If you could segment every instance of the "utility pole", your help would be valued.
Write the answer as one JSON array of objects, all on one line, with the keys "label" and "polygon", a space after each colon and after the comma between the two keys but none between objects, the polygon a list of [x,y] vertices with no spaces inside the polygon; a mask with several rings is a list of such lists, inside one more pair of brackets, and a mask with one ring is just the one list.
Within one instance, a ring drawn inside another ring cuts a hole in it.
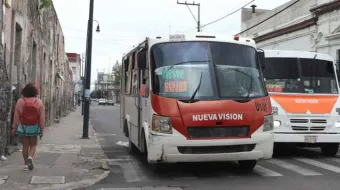
[{"label": "utility pole", "polygon": [[[194,3],[196,2],[191,3],[187,3],[186,1],[183,3],[179,3],[181,2],[177,1],[177,4],[181,5],[185,5],[188,6],[189,10],[196,21],[197,23],[197,31],[200,32],[201,32],[200,21],[200,3]],[[197,6],[198,8],[198,18],[197,21],[194,15],[193,15],[189,7],[189,5],[193,6]]]},{"label": "utility pole", "polygon": [[[85,80],[86,66],[86,62],[84,56],[84,54],[82,54],[82,68],[81,66],[82,70],[81,72],[82,78],[81,76],[82,82],[82,93],[83,91],[82,95],[81,100],[82,98],[82,108],[81,115],[84,115],[84,101],[85,85]],[[86,48],[87,50],[87,47]]]},{"label": "utility pole", "polygon": [[84,94],[85,100],[84,116],[83,121],[83,134],[82,138],[86,139],[90,138],[88,137],[89,127],[89,100],[91,81],[91,72],[92,52],[92,47],[93,27],[93,20],[94,4],[94,0],[90,0],[89,14],[88,27],[87,37],[86,64],[85,69],[86,73],[85,77],[86,81],[85,86],[86,89]]}]

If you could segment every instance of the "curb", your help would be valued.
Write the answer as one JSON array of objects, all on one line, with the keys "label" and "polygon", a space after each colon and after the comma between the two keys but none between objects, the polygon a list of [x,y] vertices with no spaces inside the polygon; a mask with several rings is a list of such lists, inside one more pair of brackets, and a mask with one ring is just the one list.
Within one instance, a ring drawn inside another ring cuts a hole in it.
[{"label": "curb", "polygon": [[38,188],[32,189],[35,190],[70,190],[74,189],[83,188],[94,185],[96,183],[104,179],[109,175],[110,171],[104,171],[102,174],[94,176],[94,179],[88,179],[76,182],[73,182],[64,184],[60,184],[52,185],[48,187]]},{"label": "curb", "polygon": [[[106,170],[106,171],[110,170],[110,168],[108,164],[107,158],[105,154],[104,155],[104,156],[106,159],[101,159],[100,162],[100,169]],[[97,136],[96,134],[95,136],[95,131],[92,125],[91,121],[89,121],[90,126],[89,124],[89,126],[92,131],[93,136],[92,134],[94,140],[97,145],[100,145],[99,140]]]},{"label": "curb", "polygon": [[100,145],[99,140],[96,134],[95,135],[95,131],[92,124],[91,120],[89,120],[89,127],[92,132],[93,135],[92,136],[94,140],[97,145]]}]

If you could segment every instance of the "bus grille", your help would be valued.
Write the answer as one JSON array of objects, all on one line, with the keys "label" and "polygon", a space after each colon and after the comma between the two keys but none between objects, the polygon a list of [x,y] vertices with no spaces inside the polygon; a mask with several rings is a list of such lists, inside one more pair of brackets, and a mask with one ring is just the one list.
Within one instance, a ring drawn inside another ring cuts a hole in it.
[{"label": "bus grille", "polygon": [[327,123],[327,120],[325,119],[290,119],[290,123]]},{"label": "bus grille", "polygon": [[248,137],[249,131],[249,126],[225,126],[223,127],[188,127],[188,130],[189,138],[211,138],[238,137]]},{"label": "bus grille", "polygon": [[303,126],[292,126],[292,130],[297,131],[321,131],[325,130],[326,126],[315,126],[311,127]]},{"label": "bus grille", "polygon": [[179,152],[182,154],[212,154],[227,153],[231,153],[246,152],[253,151],[255,147],[255,144],[248,144],[244,145],[238,145],[220,146],[188,146],[190,147],[185,146],[177,147]]}]

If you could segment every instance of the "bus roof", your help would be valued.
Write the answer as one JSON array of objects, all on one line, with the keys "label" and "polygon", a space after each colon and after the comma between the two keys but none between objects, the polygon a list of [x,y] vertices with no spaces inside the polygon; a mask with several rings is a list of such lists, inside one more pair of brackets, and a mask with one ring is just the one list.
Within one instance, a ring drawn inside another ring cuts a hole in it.
[{"label": "bus roof", "polygon": [[279,57],[284,58],[302,58],[315,59],[331,61],[333,62],[334,60],[335,59],[331,56],[326,54],[314,52],[304,51],[299,51],[281,50],[264,50],[266,59],[267,58]]},{"label": "bus roof", "polygon": [[250,38],[248,38],[237,36],[237,37],[230,35],[220,35],[205,33],[199,32],[195,32],[197,33],[183,34],[177,34],[158,36],[154,36],[146,37],[146,38],[143,42],[139,43],[131,48],[129,52],[123,55],[123,57],[124,57],[135,51],[138,47],[144,45],[146,42],[151,48],[151,46],[159,43],[170,42],[192,41],[203,41],[222,42],[226,42],[244,45],[250,46],[256,48],[256,45],[254,40]]},{"label": "bus roof", "polygon": [[213,34],[209,33],[195,32],[196,33],[182,34],[175,34],[164,36],[153,37],[149,37],[150,42],[153,44],[165,42],[169,42],[174,41],[174,42],[181,41],[208,41],[225,42],[234,43],[256,47],[255,41],[254,40],[250,38],[246,38],[238,36],[235,39],[235,36],[229,35],[225,35]]}]

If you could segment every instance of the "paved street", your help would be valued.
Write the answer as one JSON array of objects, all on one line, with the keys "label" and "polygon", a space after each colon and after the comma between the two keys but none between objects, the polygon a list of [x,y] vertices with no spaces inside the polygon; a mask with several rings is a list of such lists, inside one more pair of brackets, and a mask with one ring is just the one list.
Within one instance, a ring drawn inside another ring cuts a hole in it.
[{"label": "paved street", "polygon": [[149,169],[141,157],[132,155],[128,152],[127,145],[127,140],[122,134],[119,125],[119,106],[98,106],[92,103],[91,112],[91,120],[101,145],[108,158],[108,162],[111,170],[109,177],[91,187],[86,188],[90,190],[103,189],[110,189],[121,188],[125,189],[147,187],[155,186],[159,189],[165,189],[165,187],[173,187],[171,189],[244,189],[256,189],[260,190],[271,189],[304,189],[308,190],[317,189],[339,189],[340,165],[340,156],[337,158],[329,158],[323,157],[319,149],[298,149],[293,153],[289,155],[279,156],[271,160],[264,161],[260,161],[258,165],[253,172],[245,173],[238,170],[236,163],[182,164],[174,164],[167,173],[156,175]]}]

